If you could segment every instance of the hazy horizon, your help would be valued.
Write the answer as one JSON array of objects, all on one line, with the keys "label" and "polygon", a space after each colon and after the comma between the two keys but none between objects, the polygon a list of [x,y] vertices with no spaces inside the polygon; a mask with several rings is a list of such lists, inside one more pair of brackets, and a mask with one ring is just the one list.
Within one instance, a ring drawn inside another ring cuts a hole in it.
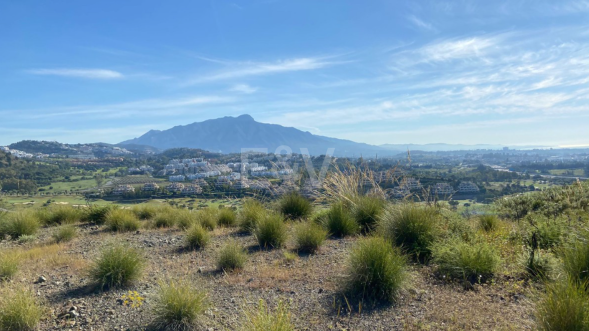
[{"label": "hazy horizon", "polygon": [[589,2],[580,0],[497,2],[437,1],[393,3],[377,0],[370,6],[360,2],[257,1],[172,2],[40,2],[24,1],[0,3],[0,19],[6,26],[0,33],[4,48],[0,56],[0,146],[23,140],[47,140],[67,143],[118,142],[140,136],[153,128],[159,130],[225,116],[252,115],[257,121],[292,127],[315,134],[376,145],[389,144],[485,144],[513,146],[588,146],[589,94]]}]

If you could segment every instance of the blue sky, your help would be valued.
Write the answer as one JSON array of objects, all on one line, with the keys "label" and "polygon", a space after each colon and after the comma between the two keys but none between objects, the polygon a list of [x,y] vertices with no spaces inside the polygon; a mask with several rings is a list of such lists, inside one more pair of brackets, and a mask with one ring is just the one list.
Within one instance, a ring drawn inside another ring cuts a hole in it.
[{"label": "blue sky", "polygon": [[0,146],[24,139],[56,140],[62,142],[117,142],[138,136],[151,129],[163,129],[212,118],[250,114],[258,121],[296,127],[312,133],[374,144],[397,143],[444,143],[573,146],[589,144],[589,0],[431,1],[320,1],[316,0],[116,1],[1,1],[0,7]]}]

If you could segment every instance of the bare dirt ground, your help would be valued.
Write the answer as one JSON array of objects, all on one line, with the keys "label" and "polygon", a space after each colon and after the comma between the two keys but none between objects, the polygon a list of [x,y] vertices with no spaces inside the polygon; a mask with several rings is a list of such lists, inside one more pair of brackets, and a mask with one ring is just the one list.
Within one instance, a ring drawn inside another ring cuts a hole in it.
[{"label": "bare dirt ground", "polygon": [[[0,242],[0,250],[18,250],[22,255],[20,270],[13,280],[0,286],[15,286],[21,283],[31,288],[48,307],[48,311],[40,326],[41,330],[141,330],[146,328],[152,320],[150,311],[158,282],[173,279],[188,279],[196,286],[207,289],[211,305],[199,322],[202,330],[237,330],[242,325],[244,310],[255,309],[259,300],[264,299],[272,308],[281,300],[289,304],[295,326],[300,330],[529,330],[533,327],[533,299],[523,294],[531,292],[526,282],[501,275],[488,285],[478,285],[466,290],[460,282],[450,282],[438,277],[431,266],[410,265],[411,283],[394,305],[369,309],[341,300],[338,290],[345,274],[345,264],[349,249],[357,238],[329,239],[316,255],[288,257],[284,253],[293,252],[292,243],[280,250],[260,250],[253,236],[240,235],[233,229],[215,229],[212,234],[212,241],[206,249],[199,251],[187,251],[183,249],[183,233],[176,229],[164,229],[142,230],[137,233],[115,234],[93,225],[79,225],[78,236],[72,242],[64,244],[50,244],[53,228],[43,229],[35,242],[24,244],[6,241]],[[131,287],[101,292],[90,284],[86,272],[93,259],[97,257],[101,249],[110,242],[126,242],[132,246],[141,248],[148,262],[142,278]],[[251,252],[245,269],[232,274],[216,271],[215,260],[218,250],[229,237],[234,237]],[[132,308],[123,304],[121,297],[130,290],[137,291],[146,301],[140,308]],[[74,305],[79,316],[66,315]],[[39,283],[41,275],[46,280]]]}]

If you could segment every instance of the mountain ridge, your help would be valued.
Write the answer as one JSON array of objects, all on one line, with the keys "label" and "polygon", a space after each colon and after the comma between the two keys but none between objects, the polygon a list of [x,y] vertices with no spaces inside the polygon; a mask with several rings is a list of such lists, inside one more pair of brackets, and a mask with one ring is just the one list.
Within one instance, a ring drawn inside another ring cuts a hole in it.
[{"label": "mountain ridge", "polygon": [[119,145],[135,144],[151,146],[160,149],[178,148],[182,147],[189,148],[199,148],[213,152],[236,153],[250,149],[265,149],[269,152],[274,152],[283,145],[297,153],[301,152],[301,148],[306,148],[311,155],[318,155],[325,154],[329,148],[335,148],[335,156],[359,156],[363,154],[377,153],[383,155],[393,155],[400,151],[387,149],[377,146],[340,139],[315,135],[307,131],[303,131],[292,127],[287,127],[276,124],[261,123],[256,121],[249,115],[245,114],[237,117],[226,116],[221,118],[202,121],[184,125],[175,126],[166,130],[151,130],[139,137],[121,142]]}]

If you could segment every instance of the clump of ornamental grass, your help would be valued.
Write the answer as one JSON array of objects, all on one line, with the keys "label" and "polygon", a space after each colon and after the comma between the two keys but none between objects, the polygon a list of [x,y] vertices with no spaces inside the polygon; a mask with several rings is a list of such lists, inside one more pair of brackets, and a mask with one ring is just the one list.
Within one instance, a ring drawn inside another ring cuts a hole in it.
[{"label": "clump of ornamental grass", "polygon": [[562,250],[563,269],[571,279],[579,283],[588,284],[589,282],[589,231],[586,231],[575,238]]},{"label": "clump of ornamental grass", "polygon": [[547,285],[545,294],[540,299],[536,306],[536,315],[538,326],[538,330],[545,331],[553,331],[574,330],[585,331],[589,330],[589,302],[585,289],[587,284],[579,284],[576,280],[564,277],[564,278]]},{"label": "clump of ornamental grass", "polygon": [[134,282],[141,276],[145,263],[144,258],[139,250],[122,244],[115,244],[107,247],[102,251],[100,255],[93,263],[89,270],[89,276],[100,288],[105,289],[126,286]]},{"label": "clump of ornamental grass", "polygon": [[190,210],[184,209],[179,209],[175,211],[175,215],[176,223],[177,227],[182,230],[185,230],[193,226],[197,222],[196,217],[196,213],[191,212]]},{"label": "clump of ornamental grass", "polygon": [[55,242],[58,243],[68,242],[75,238],[77,234],[77,230],[75,226],[71,225],[64,225],[60,227],[53,233],[52,237]]},{"label": "clump of ornamental grass", "polygon": [[254,199],[248,199],[244,202],[243,206],[238,215],[238,222],[239,228],[241,232],[250,233],[254,231],[256,227],[258,222],[265,216],[267,212],[263,205],[258,201]]},{"label": "clump of ornamental grass", "polygon": [[312,253],[316,252],[325,240],[328,234],[326,230],[321,226],[315,223],[308,221],[297,224],[294,228],[294,232],[297,250],[304,253]]},{"label": "clump of ornamental grass", "polygon": [[555,269],[555,263],[553,258],[548,253],[537,250],[528,249],[524,254],[521,259],[521,263],[525,271],[531,278],[541,280],[547,280],[551,278],[551,275]]},{"label": "clump of ornamental grass", "polygon": [[131,210],[140,220],[148,220],[154,218],[159,211],[160,208],[152,204],[139,204],[134,206],[133,206]]},{"label": "clump of ornamental grass", "polygon": [[136,231],[141,227],[141,223],[133,212],[129,210],[125,209],[114,209],[109,211],[106,224],[108,228],[112,231],[119,232],[123,232]]},{"label": "clump of ornamental grass", "polygon": [[24,288],[19,288],[15,290],[3,290],[0,296],[0,330],[28,331],[32,330],[36,330],[39,323],[44,313],[44,309],[35,296],[32,291]]},{"label": "clump of ornamental grass", "polygon": [[211,207],[206,208],[198,211],[196,217],[198,222],[204,227],[210,230],[212,230],[216,228],[217,224],[218,215],[218,210],[215,209]]},{"label": "clump of ornamental grass", "polygon": [[237,216],[234,210],[230,208],[223,208],[219,210],[218,215],[218,224],[225,227],[232,227],[236,225],[237,223]]},{"label": "clump of ornamental grass", "polygon": [[0,253],[0,282],[11,279],[15,275],[18,270],[19,265],[19,261],[18,257],[14,254]]},{"label": "clump of ornamental grass", "polygon": [[158,228],[169,228],[173,227],[176,223],[176,219],[177,213],[176,211],[170,211],[168,212],[160,212],[156,214],[155,215],[153,219],[153,225]]},{"label": "clump of ornamental grass", "polygon": [[434,246],[432,255],[434,264],[437,264],[440,273],[455,278],[464,279],[473,282],[483,282],[493,276],[499,266],[500,258],[495,248],[489,244],[483,241],[476,241],[472,243],[468,243],[455,239],[451,239],[445,242],[439,243]]},{"label": "clump of ornamental grass", "polygon": [[431,254],[431,250],[434,243],[438,236],[440,230],[438,224],[439,219],[437,211],[434,207],[426,206],[422,206],[412,203],[395,205],[388,208],[383,214],[379,221],[378,227],[383,236],[399,247],[419,260],[426,260]]},{"label": "clump of ornamental grass", "polygon": [[206,292],[198,289],[186,281],[177,282],[171,281],[168,283],[160,283],[154,303],[152,314],[154,317],[154,325],[157,330],[191,330],[195,325],[199,316],[203,314],[205,310],[209,305]]},{"label": "clump of ornamental grass", "polygon": [[294,331],[295,327],[292,323],[292,318],[290,310],[287,304],[282,301],[279,301],[277,307],[272,311],[263,300],[260,300],[257,309],[245,309],[245,319],[241,330],[246,331]]},{"label": "clump of ornamental grass", "polygon": [[27,210],[23,211],[13,212],[0,219],[0,239],[8,235],[15,240],[23,236],[34,236],[38,231],[41,225],[35,213]]},{"label": "clump of ornamental grass", "polygon": [[325,227],[327,222],[327,218],[329,214],[329,209],[325,209],[318,212],[314,213],[311,217],[310,221],[316,224],[321,225]]},{"label": "clump of ornamental grass", "polygon": [[345,294],[350,297],[361,302],[365,301],[373,304],[391,302],[395,300],[399,292],[405,284],[407,279],[406,260],[404,256],[387,241],[383,238],[379,237],[370,237],[359,240],[351,250],[347,267],[347,275],[344,290]]},{"label": "clump of ornamental grass", "polygon": [[295,191],[291,191],[293,192],[288,193],[281,197],[278,204],[279,206],[279,211],[288,219],[294,220],[295,219],[304,219],[309,217],[312,213],[312,206],[310,201]]},{"label": "clump of ornamental grass", "polygon": [[355,219],[353,218],[348,209],[342,202],[337,202],[332,205],[324,220],[325,227],[330,234],[336,237],[343,237],[355,234],[359,231],[359,226]]},{"label": "clump of ornamental grass", "polygon": [[208,231],[200,224],[196,223],[187,230],[185,236],[185,243],[187,248],[192,249],[201,249],[207,246],[210,240],[210,235]]},{"label": "clump of ornamental grass", "polygon": [[256,229],[254,233],[259,245],[264,248],[280,248],[285,244],[287,237],[287,229],[282,215],[278,213],[269,213],[258,222]]},{"label": "clump of ornamental grass", "polygon": [[48,213],[44,217],[44,224],[50,226],[54,225],[71,224],[76,222],[82,219],[83,215],[82,210],[66,205],[60,205],[56,206],[53,206],[47,209]]},{"label": "clump of ornamental grass", "polygon": [[222,247],[218,254],[217,259],[217,267],[219,270],[228,271],[242,269],[247,261],[247,253],[243,247],[235,240],[230,240]]},{"label": "clump of ornamental grass", "polygon": [[108,214],[112,209],[119,208],[116,206],[107,205],[103,206],[94,205],[84,210],[81,219],[84,222],[93,223],[99,225],[106,223]]},{"label": "clump of ornamental grass", "polygon": [[385,200],[375,196],[367,195],[360,196],[355,200],[353,201],[351,209],[353,217],[360,227],[363,233],[368,233],[372,231],[375,227],[377,221],[380,216],[384,210],[385,206]]},{"label": "clump of ornamental grass", "polygon": [[500,222],[499,218],[495,215],[490,214],[486,214],[484,215],[480,215],[478,218],[479,226],[483,231],[487,232],[491,232],[496,230],[499,228]]}]

